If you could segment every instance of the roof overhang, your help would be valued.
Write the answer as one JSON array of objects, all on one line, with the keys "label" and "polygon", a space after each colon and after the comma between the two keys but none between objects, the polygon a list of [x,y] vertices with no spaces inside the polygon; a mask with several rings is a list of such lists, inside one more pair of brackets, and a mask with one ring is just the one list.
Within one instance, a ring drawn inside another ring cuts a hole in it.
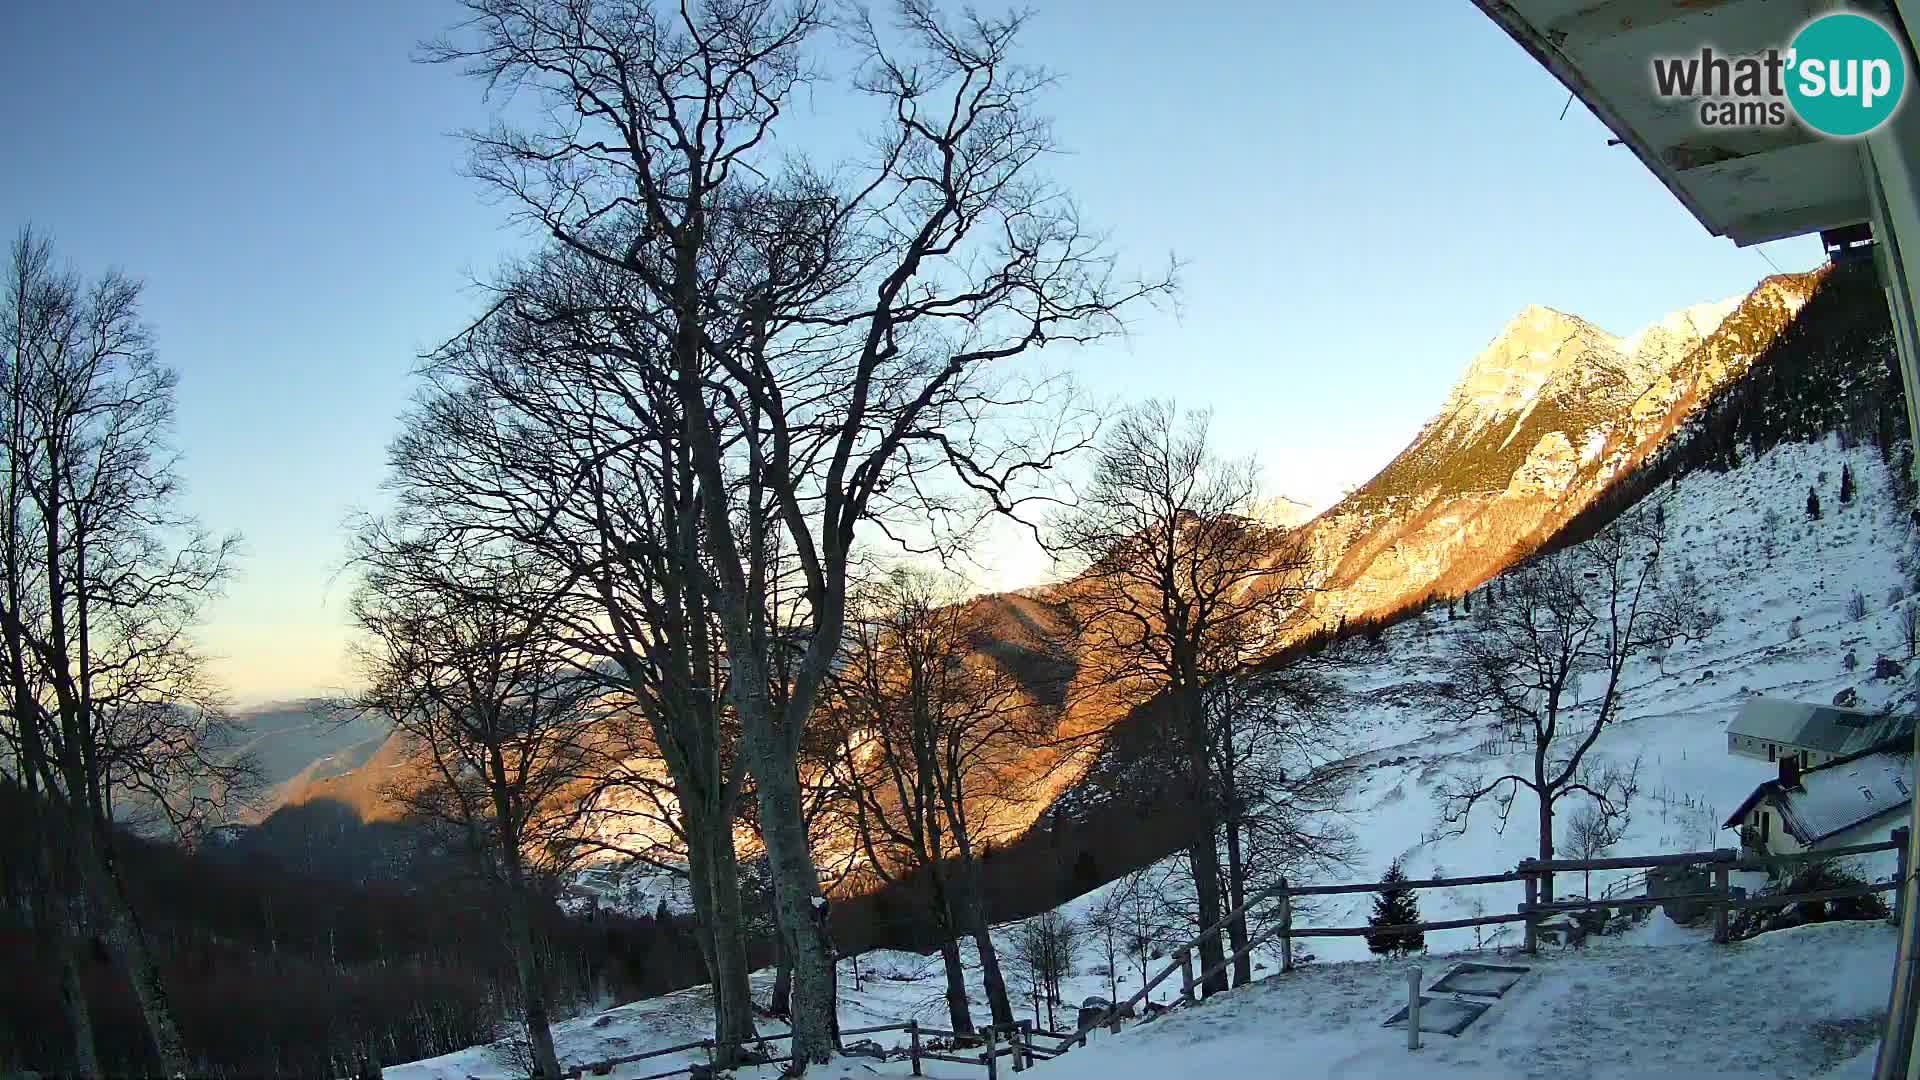
[{"label": "roof overhang", "polygon": [[[1474,0],[1475,4],[1578,96],[1711,233],[1747,245],[1869,220],[1867,184],[1857,142],[1820,136],[1791,119],[1787,128],[1717,131],[1700,123],[1696,103],[1660,99],[1655,94],[1651,62],[1655,57],[1696,55],[1706,45],[1719,55],[1744,56],[1787,45],[1807,20],[1834,7],[1832,0]],[[1884,3],[1850,4],[1856,10],[1886,16]]]}]

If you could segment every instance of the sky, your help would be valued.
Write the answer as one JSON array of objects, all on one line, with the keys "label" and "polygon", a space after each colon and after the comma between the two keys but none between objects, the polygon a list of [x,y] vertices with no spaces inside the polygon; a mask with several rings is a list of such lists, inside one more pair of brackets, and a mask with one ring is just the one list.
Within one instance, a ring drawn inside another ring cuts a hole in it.
[{"label": "sky", "polygon": [[[1126,339],[1048,358],[1106,401],[1164,397],[1212,410],[1219,445],[1261,461],[1267,490],[1323,507],[1382,467],[1433,413],[1468,362],[1527,303],[1558,307],[1621,335],[1677,307],[1742,294],[1768,273],[1816,265],[1819,245],[1807,237],[1745,250],[1707,234],[1598,122],[1554,80],[1466,0],[1362,0],[1334,5],[1134,0],[1037,0],[1021,56],[1062,76],[1047,104],[1065,152],[1045,165],[1110,235],[1124,264],[1148,270],[1175,254],[1184,264],[1179,304],[1137,316]],[[494,105],[454,69],[411,62],[415,45],[458,20],[453,0],[338,0],[325,4],[92,0],[84,4],[1,4],[0,231],[35,225],[80,272],[118,267],[140,277],[162,359],[180,371],[178,440],[189,507],[213,530],[243,535],[240,570],[200,632],[217,674],[242,704],[328,691],[347,684],[343,523],[354,510],[378,506],[385,450],[411,389],[414,359],[478,309],[471,283],[530,241],[462,170],[461,128],[485,124]],[[996,543],[983,551],[977,581],[992,588],[1029,584],[1048,569],[1039,554]],[[857,118],[827,93],[799,106],[799,140]]]}]

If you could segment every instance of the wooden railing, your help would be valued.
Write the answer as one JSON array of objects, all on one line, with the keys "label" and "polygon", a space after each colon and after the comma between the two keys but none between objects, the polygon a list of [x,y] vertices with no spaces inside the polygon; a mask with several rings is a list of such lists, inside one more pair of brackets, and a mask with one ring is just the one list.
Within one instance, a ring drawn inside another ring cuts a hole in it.
[{"label": "wooden railing", "polygon": [[[1282,973],[1293,970],[1292,945],[1294,938],[1400,935],[1518,922],[1525,924],[1524,951],[1537,953],[1540,924],[1551,914],[1693,902],[1712,904],[1715,916],[1714,941],[1727,943],[1729,911],[1862,896],[1896,889],[1908,876],[1906,830],[1901,828],[1887,841],[1784,855],[1744,856],[1731,849],[1619,858],[1524,860],[1514,872],[1460,877],[1406,880],[1392,886],[1414,890],[1492,885],[1517,881],[1524,883],[1525,898],[1514,912],[1459,919],[1429,921],[1401,926],[1293,927],[1292,900],[1299,897],[1379,892],[1389,884],[1382,882],[1291,887],[1285,880],[1260,891],[1173,951],[1172,962],[1125,1002],[1113,1005],[1102,1018],[1102,1025],[1117,1032],[1121,1020],[1176,971],[1182,973],[1181,1005],[1196,1002],[1195,988],[1258,948],[1278,941]],[[1767,870],[1797,863],[1869,854],[1889,850],[1899,852],[1900,868],[1893,880],[1816,892],[1734,898],[1728,878],[1733,870]],[[1613,897],[1544,903],[1539,900],[1543,880],[1554,874],[1619,869],[1646,871],[1650,868],[1706,864],[1714,870],[1715,882],[1710,892],[1656,897]],[[1279,903],[1276,922],[1226,958],[1193,975],[1193,954],[1203,940],[1217,935],[1256,905],[1271,901]]]},{"label": "wooden railing", "polygon": [[[1038,1061],[1058,1056],[1074,1043],[1075,1035],[1038,1029],[1028,1022],[990,1026],[973,1033],[962,1033],[920,1025],[916,1020],[848,1029],[840,1031],[841,1038],[897,1031],[907,1033],[911,1076],[922,1076],[922,1062],[928,1060],[982,1066],[990,1080],[997,1080],[999,1059],[1011,1056],[1013,1071],[1021,1071]],[[631,1080],[657,1080],[689,1074],[699,1068],[712,1068],[717,1040],[704,1039],[576,1065],[562,1071],[561,1080],[583,1080],[588,1076],[603,1076],[622,1065],[698,1050],[707,1054],[706,1064],[682,1064],[671,1069],[644,1075]],[[978,1054],[944,1053],[924,1046],[923,1038],[956,1041],[963,1038],[981,1040],[981,1049]],[[793,1038],[790,1031],[740,1040],[733,1044],[743,1050]],[[782,1056],[755,1057],[754,1064],[779,1064],[793,1061],[792,1053]],[[1037,1035],[1065,1040],[1057,1047],[1049,1048],[1036,1044]]]},{"label": "wooden railing", "polygon": [[[1743,855],[1731,849],[1633,857],[1578,860],[1523,860],[1520,870],[1528,875],[1527,896],[1520,912],[1536,916],[1528,921],[1526,950],[1536,951],[1540,916],[1603,909],[1698,903],[1712,907],[1714,918],[1714,942],[1724,944],[1730,940],[1729,915],[1735,910],[1858,897],[1888,891],[1895,891],[1894,917],[1897,922],[1903,901],[1901,887],[1910,873],[1906,827],[1895,829],[1887,841],[1777,855]],[[1539,880],[1556,873],[1614,869],[1652,870],[1656,868],[1702,866],[1711,869],[1714,881],[1708,892],[1627,898],[1583,899],[1559,902],[1541,902],[1537,897]],[[1891,880],[1799,893],[1778,893],[1761,896],[1734,897],[1729,879],[1732,871],[1770,871],[1796,864],[1871,854],[1891,850],[1897,852],[1898,870]]]},{"label": "wooden railing", "polygon": [[[1729,941],[1729,915],[1734,910],[1857,897],[1895,890],[1895,920],[1905,893],[1899,889],[1911,871],[1904,827],[1888,841],[1784,855],[1744,856],[1732,849],[1615,858],[1523,860],[1517,869],[1508,873],[1398,881],[1391,887],[1421,890],[1523,882],[1525,898],[1514,912],[1395,926],[1294,927],[1293,899],[1301,897],[1376,893],[1389,886],[1384,882],[1292,886],[1284,879],[1259,891],[1173,951],[1170,963],[1123,1003],[1111,1004],[1097,1023],[1072,1033],[1050,1031],[1026,1022],[985,1027],[967,1036],[910,1021],[843,1030],[842,1037],[898,1031],[907,1032],[912,1075],[920,1077],[923,1059],[982,1066],[990,1080],[997,1080],[999,1059],[1010,1056],[1015,1072],[1087,1043],[1090,1032],[1101,1025],[1118,1032],[1121,1020],[1177,971],[1181,974],[1180,1005],[1197,1002],[1196,988],[1258,948],[1278,941],[1282,973],[1293,971],[1293,939],[1402,934],[1525,922],[1524,952],[1537,953],[1543,922],[1552,915],[1585,911],[1698,903],[1713,907],[1715,943]],[[1770,870],[1799,863],[1870,854],[1897,850],[1899,870],[1892,880],[1793,894],[1735,897],[1728,877],[1734,870]],[[1704,865],[1713,871],[1710,891],[1677,895],[1541,901],[1543,881],[1553,875],[1598,870],[1638,870]],[[1277,920],[1238,949],[1195,975],[1193,958],[1202,940],[1225,933],[1226,926],[1269,900],[1278,904]],[[571,1067],[561,1074],[567,1080],[607,1074],[620,1065],[696,1050],[705,1051],[711,1064],[716,1040],[706,1039]],[[922,1038],[981,1039],[978,1054],[944,1053],[925,1048]],[[791,1039],[788,1032],[739,1041],[743,1049]],[[685,1065],[633,1079],[658,1080],[690,1073],[694,1066]],[[769,1065],[792,1061],[790,1055],[762,1059]],[[1061,1041],[1050,1047],[1037,1042],[1042,1037]]]}]

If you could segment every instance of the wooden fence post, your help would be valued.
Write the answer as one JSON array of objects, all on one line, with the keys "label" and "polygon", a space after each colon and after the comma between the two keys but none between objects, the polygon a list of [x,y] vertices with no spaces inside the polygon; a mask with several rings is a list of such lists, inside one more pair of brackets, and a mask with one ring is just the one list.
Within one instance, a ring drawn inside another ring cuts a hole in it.
[{"label": "wooden fence post", "polygon": [[1182,991],[1185,1002],[1190,1005],[1195,1003],[1195,993],[1190,949],[1183,948],[1180,953],[1180,963],[1182,975]]},{"label": "wooden fence post", "polygon": [[1007,1030],[1012,1061],[1013,1071],[1017,1073],[1023,1071],[1025,1067],[1025,1060],[1022,1044],[1020,1027],[1017,1023]]},{"label": "wooden fence post", "polygon": [[1537,954],[1537,915],[1534,910],[1538,900],[1538,879],[1534,874],[1533,867],[1536,862],[1532,857],[1521,860],[1519,872],[1526,875],[1524,882],[1525,897],[1521,911],[1524,916],[1524,951],[1530,955]]},{"label": "wooden fence post", "polygon": [[1420,1049],[1420,1031],[1419,1022],[1420,1018],[1422,971],[1418,966],[1408,971],[1409,1000],[1407,1013],[1408,1033],[1408,1048],[1410,1052]]},{"label": "wooden fence post", "polygon": [[983,1062],[986,1069],[988,1080],[997,1080],[997,1042],[995,1028],[990,1024],[986,1029],[985,1051],[983,1055]]},{"label": "wooden fence post", "polygon": [[1732,853],[1724,849],[1715,854],[1726,856],[1714,866],[1714,891],[1716,896],[1714,918],[1714,932],[1713,941],[1717,944],[1727,944],[1730,938],[1729,929],[1730,873],[1729,869]]},{"label": "wooden fence post", "polygon": [[1907,884],[1911,871],[1911,854],[1909,848],[1910,830],[1906,825],[1892,831],[1891,839],[1897,843],[1897,869],[1895,881],[1894,900],[1892,907],[1892,924],[1898,926],[1903,924],[1904,910],[1906,902]]},{"label": "wooden fence post", "polygon": [[916,1076],[921,1076],[921,1047],[920,1030],[917,1019],[908,1021],[908,1031],[910,1039],[911,1075]]},{"label": "wooden fence post", "polygon": [[1282,973],[1293,971],[1294,962],[1291,938],[1291,899],[1287,879],[1283,877],[1278,881],[1279,914]]},{"label": "wooden fence post", "polygon": [[1035,1057],[1033,1052],[1034,1038],[1032,1024],[1022,1020],[1019,1024],[1021,1031],[1021,1038],[1025,1056],[1026,1066],[1030,1068],[1035,1064]]}]

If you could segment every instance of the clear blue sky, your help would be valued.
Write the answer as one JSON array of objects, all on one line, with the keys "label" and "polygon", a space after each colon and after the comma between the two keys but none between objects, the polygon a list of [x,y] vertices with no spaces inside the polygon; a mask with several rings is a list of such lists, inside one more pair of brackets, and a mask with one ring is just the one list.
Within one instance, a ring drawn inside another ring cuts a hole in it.
[{"label": "clear blue sky", "polygon": [[[1080,353],[1070,364],[1096,393],[1213,406],[1223,443],[1262,459],[1271,489],[1321,505],[1383,465],[1433,411],[1465,364],[1526,303],[1553,305],[1622,334],[1670,309],[1744,292],[1771,269],[1758,253],[1709,237],[1579,104],[1558,120],[1567,93],[1466,0],[1337,4],[1040,0],[1026,54],[1065,76],[1051,107],[1069,154],[1052,166],[1129,258],[1150,265],[1174,251],[1187,263],[1180,311],[1141,319],[1130,342]],[[180,421],[190,505],[213,529],[243,532],[248,556],[203,635],[237,697],[251,701],[342,684],[343,586],[335,581],[346,513],[376,501],[383,455],[417,350],[456,328],[477,302],[465,285],[524,241],[458,170],[464,151],[448,133],[487,118],[478,88],[449,69],[409,63],[411,47],[458,17],[442,0],[242,3],[91,0],[80,4],[0,4],[0,230],[34,222],[80,270],[119,266],[148,281],[147,308],[166,360],[181,370]],[[1765,248],[1784,270],[1814,265],[1818,245],[1806,238]]]}]

